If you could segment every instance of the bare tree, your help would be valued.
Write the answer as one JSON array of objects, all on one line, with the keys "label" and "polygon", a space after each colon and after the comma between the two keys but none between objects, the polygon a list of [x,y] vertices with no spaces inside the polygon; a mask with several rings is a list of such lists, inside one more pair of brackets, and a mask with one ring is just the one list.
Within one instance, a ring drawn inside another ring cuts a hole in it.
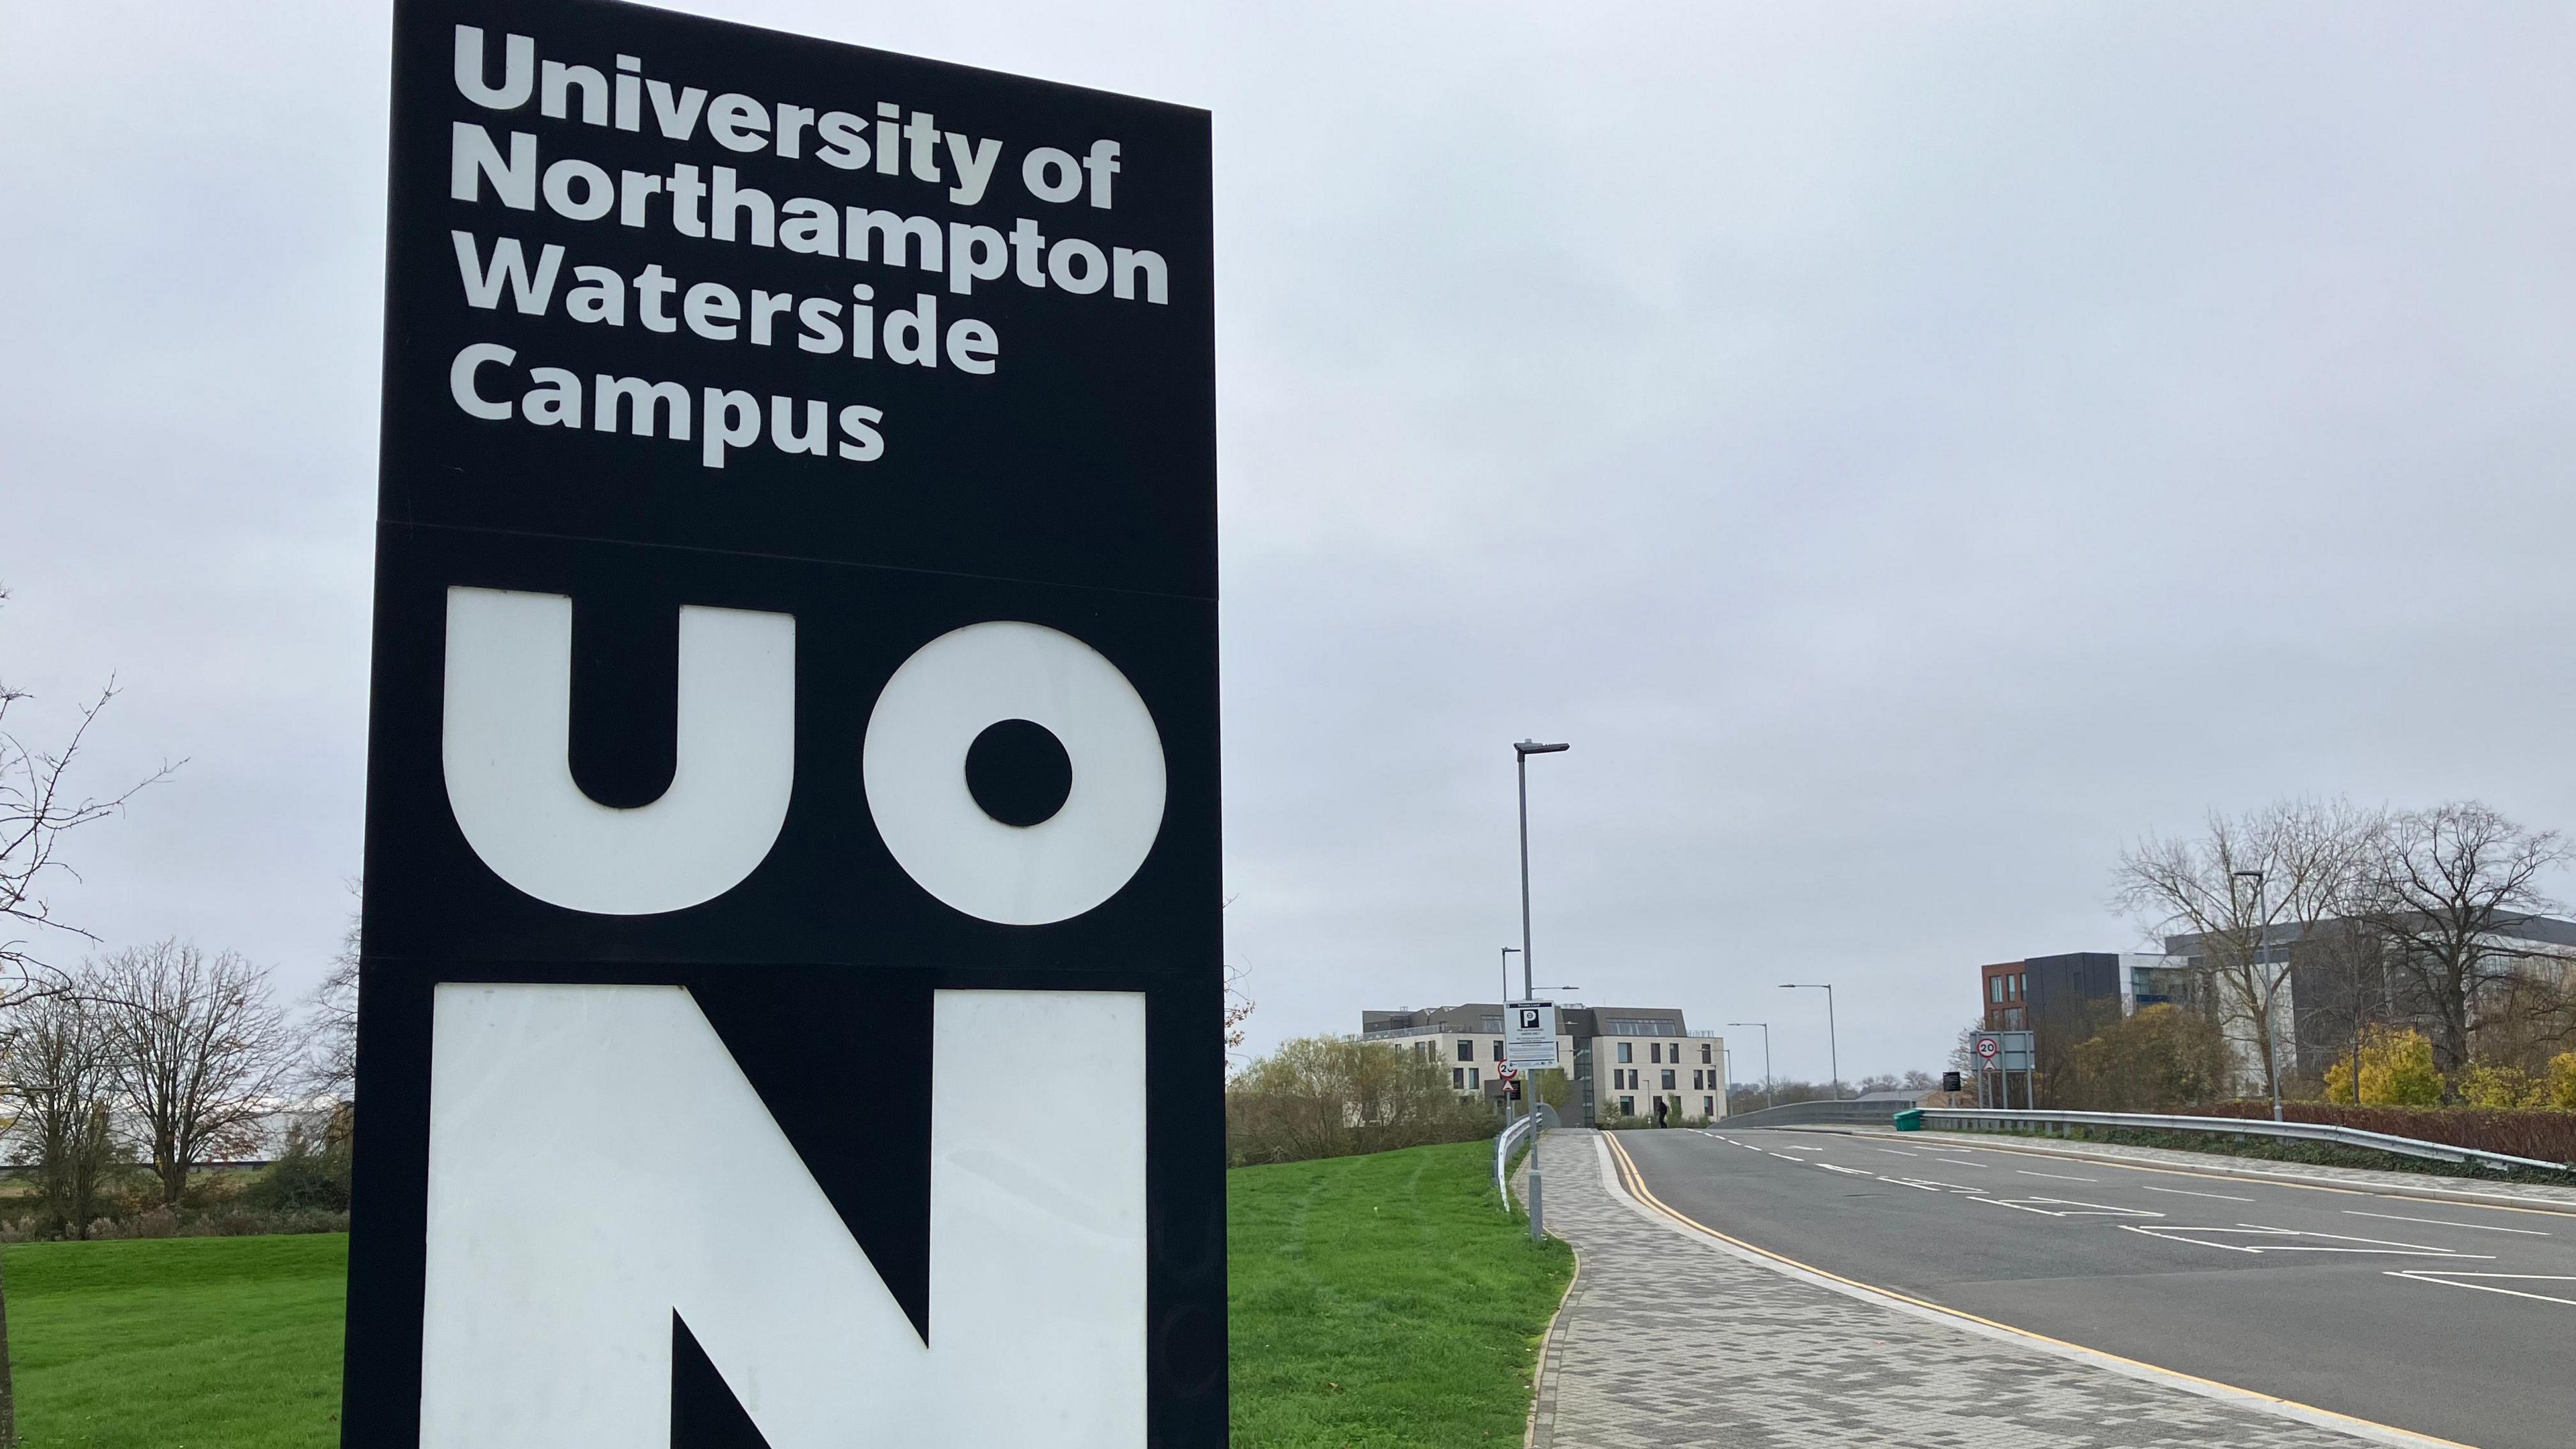
[{"label": "bare tree", "polygon": [[2115,904],[2131,913],[2151,935],[2193,935],[2202,939],[2196,988],[2223,1025],[2240,1025],[2252,1040],[2264,1087],[2277,1098],[2283,1071],[2281,998],[2289,978],[2289,949],[2316,923],[2331,919],[2351,901],[2356,882],[2366,874],[2383,818],[2339,798],[2286,800],[2236,818],[2213,811],[2200,838],[2149,838],[2123,854],[2115,875]]},{"label": "bare tree", "polygon": [[[346,1104],[354,1096],[357,1010],[362,912],[353,908],[344,930],[342,942],[325,977],[307,997],[312,1013],[312,1055],[308,1068],[308,1085],[314,1093]],[[358,892],[358,883],[349,883],[353,894]]]},{"label": "bare tree", "polygon": [[193,945],[171,940],[118,953],[98,964],[96,980],[111,1072],[144,1144],[166,1203],[179,1203],[195,1165],[219,1154],[256,1147],[261,1122],[280,1107],[301,1063],[300,1044],[271,998],[267,971],[230,952],[208,957]]},{"label": "bare tree", "polygon": [[[0,1051],[8,1047],[18,1007],[64,992],[69,975],[45,958],[42,938],[52,932],[95,943],[96,935],[55,915],[47,891],[57,877],[79,879],[60,852],[68,836],[80,828],[119,812],[138,792],[172,774],[178,763],[166,763],[141,781],[112,796],[81,795],[71,781],[86,735],[115,694],[113,678],[81,712],[66,741],[52,749],[32,743],[10,723],[10,712],[31,697],[0,680]],[[19,1442],[14,1413],[14,1388],[7,1348],[5,1294],[0,1292],[0,1449],[14,1449]]]},{"label": "bare tree", "polygon": [[2448,1083],[2468,1062],[2483,1006],[2510,992],[2535,959],[2559,958],[2560,953],[2512,934],[2529,919],[2560,907],[2539,885],[2544,873],[2568,859],[2568,850],[2556,831],[2528,830],[2472,800],[2403,814],[2392,819],[2365,882],[2370,896],[2363,918],[2388,952],[2388,959],[2429,1025],[2436,1066]]},{"label": "bare tree", "polygon": [[76,989],[45,994],[18,1004],[8,1036],[7,1065],[24,1106],[15,1125],[15,1160],[36,1168],[39,1201],[51,1226],[73,1238],[85,1238],[121,1156],[113,1119],[114,1091],[95,1006]]},{"label": "bare tree", "polygon": [[73,831],[119,812],[138,792],[167,777],[178,765],[166,764],[145,779],[110,797],[82,795],[72,785],[73,770],[89,731],[116,693],[113,680],[81,711],[66,740],[54,749],[32,744],[10,724],[9,714],[33,696],[0,680],[0,1009],[24,996],[62,989],[67,973],[44,958],[40,937],[51,932],[95,943],[96,935],[55,915],[47,890],[56,878],[79,879],[59,852]]},{"label": "bare tree", "polygon": [[2408,992],[2399,982],[2385,943],[2366,921],[2370,901],[2367,866],[2356,884],[2356,892],[2331,920],[2311,924],[2301,944],[2298,963],[2297,1040],[2323,1055],[2330,1051],[2357,1082],[2362,1051],[2373,1030],[2407,1017]]}]

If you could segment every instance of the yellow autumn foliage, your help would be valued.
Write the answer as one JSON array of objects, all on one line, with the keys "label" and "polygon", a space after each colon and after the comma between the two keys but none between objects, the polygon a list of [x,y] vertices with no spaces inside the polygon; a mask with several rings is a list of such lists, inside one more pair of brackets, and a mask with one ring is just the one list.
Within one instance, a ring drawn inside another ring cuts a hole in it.
[{"label": "yellow autumn foliage", "polygon": [[[2419,1032],[2371,1028],[2361,1044],[2359,1105],[2439,1105],[2443,1095],[2443,1080],[2434,1065],[2431,1042]],[[2343,1056],[2326,1071],[2327,1096],[2330,1101],[2353,1103],[2355,1098],[2351,1058]]]}]

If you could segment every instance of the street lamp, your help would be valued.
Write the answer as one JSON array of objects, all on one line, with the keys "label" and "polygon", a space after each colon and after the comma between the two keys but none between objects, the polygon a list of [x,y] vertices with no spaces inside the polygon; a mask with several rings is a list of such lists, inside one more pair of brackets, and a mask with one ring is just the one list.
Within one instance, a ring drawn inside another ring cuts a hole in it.
[{"label": "street lamp", "polygon": [[1835,1024],[1832,989],[1831,984],[1803,983],[1783,983],[1780,989],[1821,989],[1827,993],[1829,1030],[1829,1065],[1832,1076],[1831,1088],[1834,1100],[1839,1101],[1841,1085],[1838,1064],[1838,1039]]},{"label": "street lamp", "polygon": [[[1526,740],[1514,744],[1518,793],[1521,903],[1523,934],[1524,1000],[1533,999],[1527,801],[1527,762],[1530,755],[1564,752],[1570,748],[1569,743],[1542,743]],[[1534,1106],[1524,1092],[1524,1113],[1532,1122],[1528,1180],[1530,1235],[1534,1242],[1543,1240],[1543,1190]]]},{"label": "street lamp", "polygon": [[1766,1109],[1776,1106],[1773,1088],[1773,1079],[1768,1033],[1770,1025],[1766,1022],[1728,1022],[1729,1027],[1757,1027],[1763,1032],[1765,1074],[1764,1081]]},{"label": "street lamp", "polygon": [[1513,999],[1509,985],[1509,956],[1518,953],[1522,948],[1507,946],[1500,947],[1502,959],[1503,975],[1503,989],[1502,1000],[1507,1007]]},{"label": "street lamp", "polygon": [[[2252,923],[2247,948],[2248,956],[2246,985],[2250,992],[2261,983],[2263,939],[2267,933],[2263,921],[2263,903],[2265,891],[2265,872],[2248,869],[2231,871],[2231,895],[2237,881],[2250,881]],[[2265,1036],[2264,1057],[2275,1123],[2284,1120],[2279,1085],[2280,1070],[2278,1033],[2272,1013],[2268,1010],[2263,1013]],[[2268,990],[2263,993],[2267,1004],[2273,995]]]}]

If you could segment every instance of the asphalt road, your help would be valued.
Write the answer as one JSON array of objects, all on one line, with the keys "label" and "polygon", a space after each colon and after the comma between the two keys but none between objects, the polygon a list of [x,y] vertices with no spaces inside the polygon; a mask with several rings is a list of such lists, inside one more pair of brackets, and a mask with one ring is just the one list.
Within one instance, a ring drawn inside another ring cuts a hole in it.
[{"label": "asphalt road", "polygon": [[1654,1194],[1675,1210],[1723,1233],[1828,1272],[2054,1338],[2249,1390],[2486,1449],[2567,1449],[2576,1443],[2576,1215],[2489,1208],[1861,1135],[1723,1130],[1619,1133],[1618,1139]]}]

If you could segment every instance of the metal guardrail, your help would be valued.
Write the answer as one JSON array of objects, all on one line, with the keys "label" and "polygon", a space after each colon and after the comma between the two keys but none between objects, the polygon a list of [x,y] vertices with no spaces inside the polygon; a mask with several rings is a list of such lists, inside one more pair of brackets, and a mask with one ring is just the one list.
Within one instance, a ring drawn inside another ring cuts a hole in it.
[{"label": "metal guardrail", "polygon": [[[1918,1110],[1922,1126],[1988,1132],[2014,1127],[2105,1127],[2163,1131],[2216,1133],[2326,1142],[2430,1160],[2481,1164],[2498,1171],[2514,1167],[2576,1173],[2576,1166],[2328,1124],[2217,1117],[2066,1111],[1924,1108]],[[1742,1126],[1748,1119],[1732,1119]]]},{"label": "metal guardrail", "polygon": [[1823,1124],[1888,1125],[1899,1111],[1908,1110],[1912,1104],[1901,1101],[1879,1101],[1875,1102],[1819,1100],[1789,1104],[1743,1113],[1732,1114],[1710,1125],[1742,1128]]},{"label": "metal guardrail", "polygon": [[1522,1117],[1513,1121],[1496,1139],[1495,1164],[1494,1170],[1498,1196],[1503,1210],[1510,1211],[1511,1203],[1506,1181],[1506,1168],[1510,1154],[1521,1137],[1526,1136],[1533,1118]]}]

